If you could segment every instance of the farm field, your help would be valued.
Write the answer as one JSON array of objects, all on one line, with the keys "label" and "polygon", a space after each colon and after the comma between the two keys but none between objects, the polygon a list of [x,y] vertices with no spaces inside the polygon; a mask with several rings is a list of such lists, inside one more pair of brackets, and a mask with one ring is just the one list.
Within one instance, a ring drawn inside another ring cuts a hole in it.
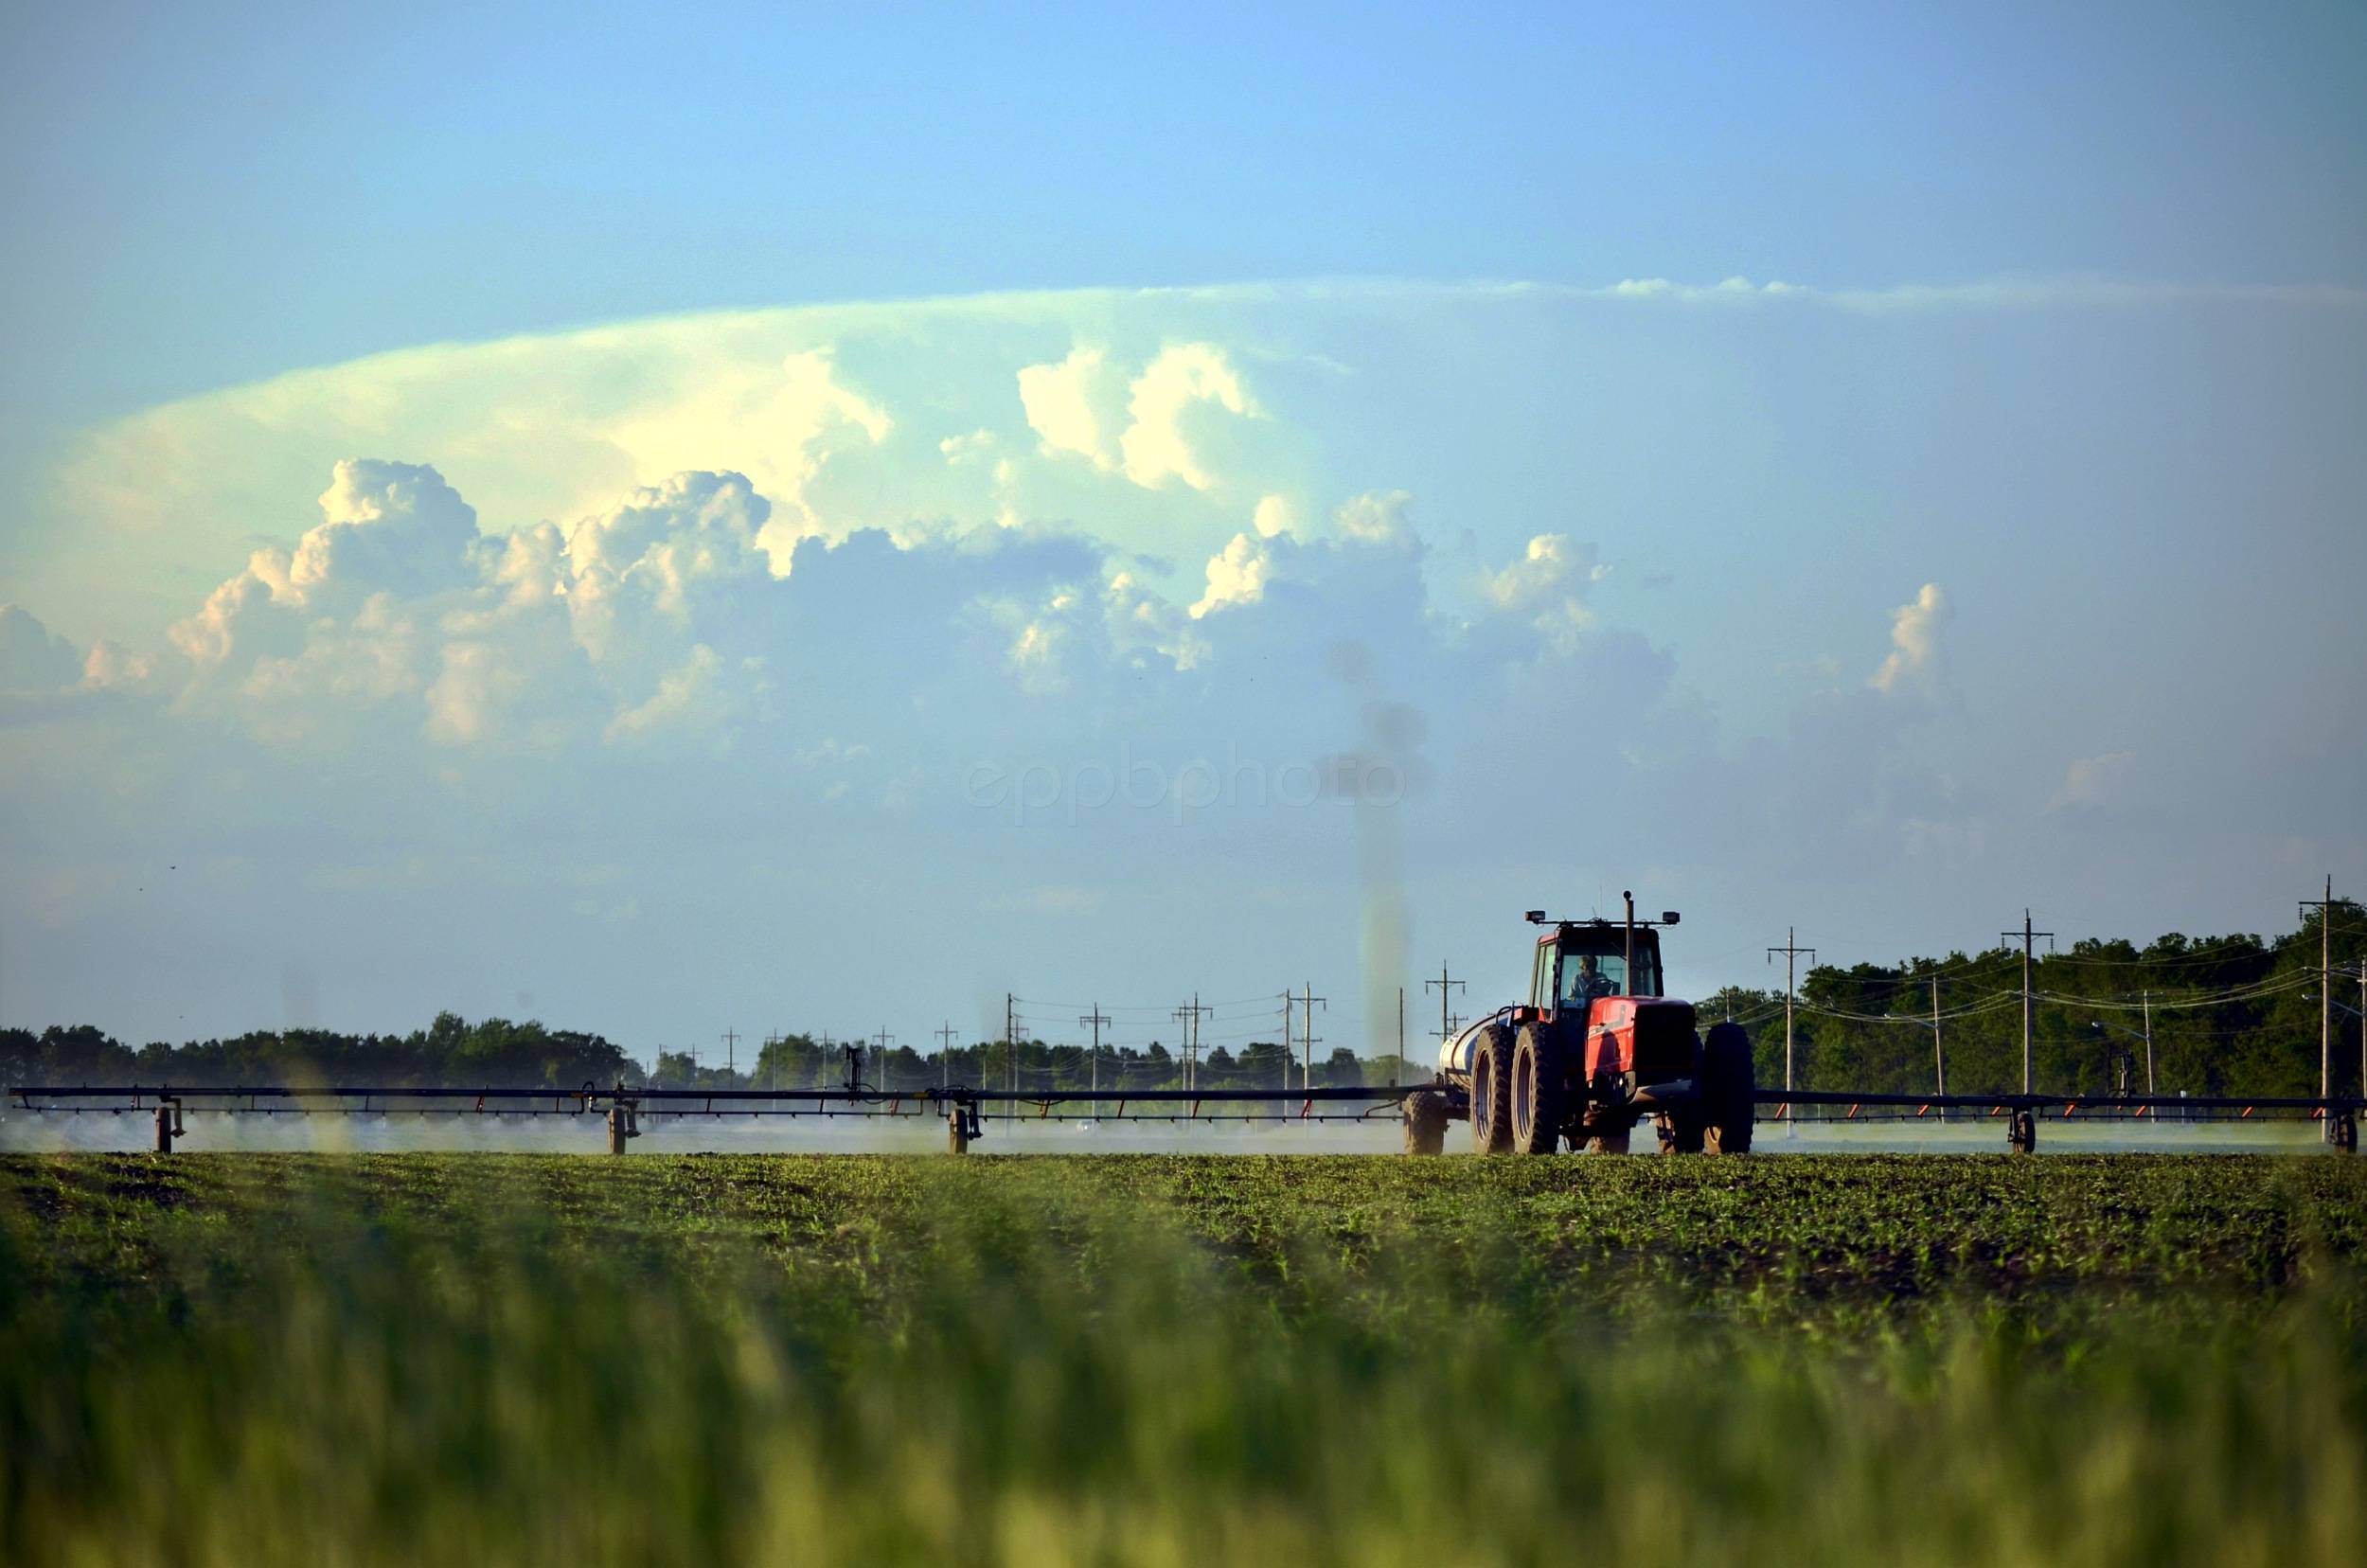
[{"label": "farm field", "polygon": [[2367,1341],[2361,1319],[2367,1165],[2324,1157],[1893,1156],[1712,1160],[1090,1157],[357,1155],[0,1156],[0,1559],[14,1561],[1514,1562],[1630,1555],[1729,1561],[2350,1561],[2367,1506]]}]

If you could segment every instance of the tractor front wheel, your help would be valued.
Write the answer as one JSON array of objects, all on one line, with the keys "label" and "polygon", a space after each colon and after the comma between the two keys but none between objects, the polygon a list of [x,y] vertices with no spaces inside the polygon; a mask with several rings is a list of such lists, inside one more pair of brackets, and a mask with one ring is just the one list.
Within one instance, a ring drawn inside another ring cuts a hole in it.
[{"label": "tractor front wheel", "polygon": [[1709,1030],[1703,1045],[1700,1089],[1705,1126],[1702,1148],[1712,1154],[1743,1154],[1751,1150],[1755,1114],[1755,1073],[1751,1041],[1741,1025],[1722,1021]]},{"label": "tractor front wheel", "polygon": [[1512,1096],[1514,1042],[1511,1030],[1501,1024],[1490,1024],[1480,1030],[1474,1043],[1471,1060],[1470,1121],[1474,1150],[1483,1153],[1505,1153],[1513,1145]]},{"label": "tractor front wheel", "polygon": [[1408,1096],[1402,1105],[1405,1152],[1410,1155],[1437,1155],[1442,1154],[1449,1117],[1446,1096],[1435,1091],[1426,1090]]},{"label": "tractor front wheel", "polygon": [[1551,1154],[1558,1151],[1565,1101],[1564,1066],[1554,1040],[1543,1025],[1532,1023],[1521,1027],[1514,1048],[1511,1075],[1511,1147],[1515,1152],[1537,1155]]},{"label": "tractor front wheel", "polygon": [[1634,1117],[1626,1081],[1617,1074],[1607,1070],[1597,1073],[1592,1082],[1587,1118],[1582,1125],[1583,1145],[1588,1152],[1623,1155],[1629,1152]]}]

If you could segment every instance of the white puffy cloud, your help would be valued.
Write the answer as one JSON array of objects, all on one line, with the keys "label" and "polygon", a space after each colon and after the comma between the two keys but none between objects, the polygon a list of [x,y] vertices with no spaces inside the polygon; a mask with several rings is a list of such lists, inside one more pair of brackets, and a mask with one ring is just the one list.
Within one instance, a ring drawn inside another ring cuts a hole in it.
[{"label": "white puffy cloud", "polygon": [[1592,544],[1574,544],[1566,535],[1551,534],[1532,537],[1521,560],[1483,579],[1482,591],[1498,608],[1522,613],[1569,591],[1572,587],[1598,581],[1609,574]]},{"label": "white puffy cloud", "polygon": [[1258,604],[1275,583],[1326,584],[1348,595],[1386,594],[1403,586],[1403,572],[1422,552],[1410,520],[1411,493],[1395,490],[1367,492],[1350,498],[1335,508],[1333,538],[1305,542],[1286,532],[1255,537],[1240,532],[1204,564],[1204,592],[1187,612],[1196,621],[1226,607]]},{"label": "white puffy cloud", "polygon": [[[356,678],[374,688],[409,684],[389,673],[387,650],[363,648],[396,630],[386,606],[466,588],[477,578],[472,557],[479,541],[475,513],[432,467],[347,458],[336,464],[329,488],[317,498],[323,521],[303,534],[293,552],[271,547],[253,552],[245,569],[215,589],[196,613],[169,628],[173,646],[206,678],[235,684],[257,674],[266,687],[326,678],[332,689],[350,692]],[[308,628],[344,615],[356,618],[345,653],[331,655]],[[378,670],[375,676],[320,676],[321,666],[333,658]],[[318,642],[311,668],[294,668]]]},{"label": "white puffy cloud", "polygon": [[716,469],[746,474],[780,510],[756,540],[779,570],[784,570],[797,539],[828,527],[810,496],[814,483],[836,454],[881,444],[895,423],[884,406],[841,383],[831,350],[817,347],[788,354],[775,365],[742,366],[721,371],[686,395],[632,412],[604,425],[600,434],[625,454],[634,474],[652,477]]},{"label": "white puffy cloud", "polygon": [[1120,570],[1111,573],[1102,593],[1106,630],[1112,650],[1140,668],[1150,656],[1165,660],[1179,670],[1190,670],[1207,654],[1208,645],[1190,626],[1192,616],[1157,593],[1147,588],[1130,571]]},{"label": "white puffy cloud", "polygon": [[1247,534],[1237,534],[1205,564],[1205,592],[1188,610],[1195,620],[1228,605],[1253,603],[1261,598],[1273,564],[1272,549],[1265,540],[1254,540]]},{"label": "white puffy cloud", "polygon": [[225,679],[236,680],[262,657],[294,657],[303,650],[305,622],[288,578],[289,556],[274,547],[254,552],[245,570],[216,587],[194,614],[168,629],[172,646],[203,673],[222,672]]},{"label": "white puffy cloud", "polygon": [[[706,607],[771,575],[773,561],[759,546],[771,508],[739,473],[684,472],[635,491],[620,504],[578,522],[566,531],[564,592],[578,639],[598,660],[641,648],[653,619],[662,619],[677,630],[692,622],[695,608]],[[657,632],[660,640],[674,640],[676,632]]]},{"label": "white puffy cloud", "polygon": [[324,522],[304,533],[287,566],[285,591],[302,605],[326,608],[339,599],[383,591],[413,598],[466,583],[472,576],[465,558],[478,536],[476,512],[432,468],[405,463],[349,459],[337,463],[330,485],[317,499]]},{"label": "white puffy cloud", "polygon": [[[1158,490],[1174,480],[1194,490],[1209,490],[1218,482],[1198,452],[1186,427],[1195,409],[1206,403],[1237,417],[1257,418],[1261,413],[1221,347],[1203,341],[1164,346],[1130,382],[1125,381],[1103,347],[1079,345],[1060,361],[1026,365],[1017,373],[1023,410],[1045,454],[1084,456],[1098,472],[1117,472],[1144,490]],[[1115,413],[1121,383],[1126,399],[1123,425]]]},{"label": "white puffy cloud", "polygon": [[1206,490],[1216,482],[1196,454],[1184,426],[1187,412],[1199,403],[1213,403],[1235,416],[1255,417],[1258,412],[1220,348],[1205,343],[1189,343],[1165,347],[1129,388],[1131,422],[1120,440],[1125,476],[1147,489],[1156,489],[1172,477],[1194,490]]},{"label": "white puffy cloud", "polygon": [[113,639],[101,637],[95,642],[84,663],[83,681],[91,688],[127,690],[156,686],[165,679],[166,660],[157,652],[135,652]]},{"label": "white puffy cloud", "polygon": [[1260,538],[1272,538],[1295,532],[1299,525],[1298,508],[1287,495],[1272,493],[1261,497],[1254,511],[1253,526]]},{"label": "white puffy cloud", "polygon": [[[290,551],[263,548],[169,633],[192,677],[181,701],[227,700],[257,734],[286,744],[347,733],[363,714],[394,712],[435,745],[547,748],[591,734],[620,741],[684,728],[717,734],[744,711],[762,681],[701,652],[701,636],[749,635],[747,593],[774,579],[759,540],[771,509],[741,474],[697,472],[671,475],[565,527],[541,523],[494,539],[477,536],[473,511],[431,467],[347,459],[319,503],[325,519]],[[113,648],[92,679],[158,681],[155,663]]]},{"label": "white puffy cloud", "polygon": [[1412,498],[1408,491],[1401,490],[1369,491],[1350,499],[1335,510],[1334,521],[1338,533],[1344,539],[1374,544],[1404,544],[1413,543],[1415,538],[1408,515]]},{"label": "white puffy cloud", "polygon": [[1117,467],[1114,439],[1104,411],[1113,405],[1120,383],[1102,347],[1079,345],[1061,361],[1023,366],[1017,376],[1023,409],[1029,425],[1041,438],[1041,449],[1047,454],[1080,454],[1103,472]]},{"label": "white puffy cloud", "polygon": [[1928,692],[1935,688],[1944,666],[1942,631],[1953,614],[1952,607],[1938,583],[1925,583],[1913,600],[1894,611],[1891,636],[1893,649],[1868,681],[1873,688],[1888,696],[1914,691]]},{"label": "white puffy cloud", "polygon": [[1483,597],[1500,612],[1525,618],[1552,648],[1565,655],[1575,651],[1577,641],[1594,623],[1596,616],[1584,598],[1588,588],[1610,574],[1591,543],[1574,543],[1566,535],[1551,534],[1532,537],[1522,557],[1499,571],[1483,576],[1479,585]]}]

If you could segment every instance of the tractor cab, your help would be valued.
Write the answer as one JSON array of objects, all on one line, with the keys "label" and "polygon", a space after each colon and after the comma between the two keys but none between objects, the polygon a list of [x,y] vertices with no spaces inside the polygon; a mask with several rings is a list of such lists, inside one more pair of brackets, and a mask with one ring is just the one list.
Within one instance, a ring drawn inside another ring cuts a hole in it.
[{"label": "tractor cab", "polygon": [[1698,1046],[1695,1009],[1688,1004],[1664,997],[1659,932],[1678,922],[1676,912],[1664,912],[1658,920],[1635,918],[1631,911],[1620,919],[1548,920],[1541,912],[1530,912],[1530,922],[1544,928],[1536,945],[1529,1002],[1514,1018],[1550,1030],[1562,1043],[1570,1070],[1589,1082],[1608,1073],[1637,1087],[1690,1081]]},{"label": "tractor cab", "polygon": [[[1529,1006],[1541,1016],[1584,1019],[1593,1001],[1615,996],[1659,997],[1664,994],[1658,932],[1647,926],[1630,930],[1622,923],[1595,919],[1584,922],[1559,922],[1537,942]],[[1633,953],[1633,973],[1629,969],[1629,952]]]}]

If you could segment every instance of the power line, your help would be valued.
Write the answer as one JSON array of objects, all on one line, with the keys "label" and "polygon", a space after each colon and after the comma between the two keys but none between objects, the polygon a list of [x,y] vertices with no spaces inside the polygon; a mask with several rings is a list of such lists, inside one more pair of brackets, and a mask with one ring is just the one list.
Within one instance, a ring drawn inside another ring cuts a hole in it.
[{"label": "power line", "polygon": [[2002,992],[1989,1000],[1974,1005],[1950,1008],[1930,1016],[1899,1013],[1871,1014],[1824,1007],[1802,999],[1796,1005],[1799,1010],[1814,1015],[1853,1022],[1873,1023],[1906,1023],[1928,1027],[1933,1016],[1946,1020],[1974,1017],[2001,1010],[2019,1000],[2019,992]]},{"label": "power line", "polygon": [[[2179,999],[2157,993],[2150,1005],[2156,1008],[2186,1008],[2228,1006],[2287,993],[2310,985],[2312,971],[2305,971],[2291,974],[2267,979],[2247,985]],[[2044,1000],[2117,1011],[2139,1011],[2142,1004],[2126,1001],[2086,997],[2073,993],[2044,991],[2037,993]]]}]

